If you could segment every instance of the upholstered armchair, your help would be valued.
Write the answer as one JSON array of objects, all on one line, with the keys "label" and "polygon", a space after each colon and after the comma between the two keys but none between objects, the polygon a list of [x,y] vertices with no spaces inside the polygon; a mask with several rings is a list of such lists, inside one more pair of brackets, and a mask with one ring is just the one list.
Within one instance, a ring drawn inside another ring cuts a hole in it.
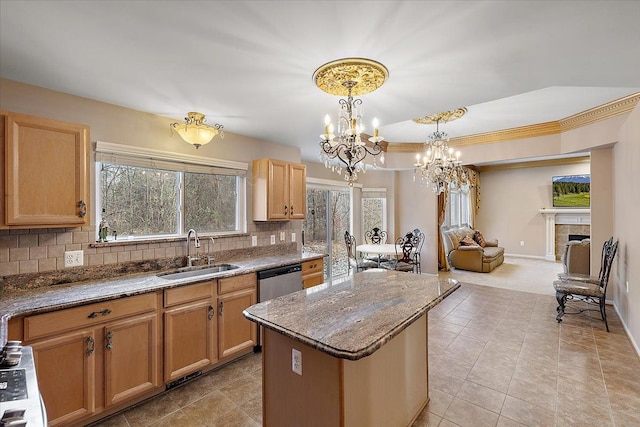
[{"label": "upholstered armchair", "polygon": [[[442,226],[441,229],[445,251],[450,265],[457,269],[479,272],[490,272],[504,262],[504,248],[498,246],[498,240],[485,239],[481,235],[477,237],[476,231],[467,226],[456,228]],[[480,243],[473,238],[476,236]]]},{"label": "upholstered armchair", "polygon": [[570,241],[566,244],[564,252],[562,256],[562,261],[565,274],[570,275],[579,274],[590,275],[590,239],[585,239],[580,241]]}]

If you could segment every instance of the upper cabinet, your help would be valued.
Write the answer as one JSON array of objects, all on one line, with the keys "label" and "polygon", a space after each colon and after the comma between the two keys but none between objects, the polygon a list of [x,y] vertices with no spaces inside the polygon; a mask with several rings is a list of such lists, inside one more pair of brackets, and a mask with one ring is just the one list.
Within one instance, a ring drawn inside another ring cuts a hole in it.
[{"label": "upper cabinet", "polygon": [[5,172],[0,178],[0,185],[3,189],[5,196],[0,202],[0,228],[33,228],[76,227],[89,224],[89,126],[63,122],[21,114],[6,112],[0,112],[2,116],[0,134],[0,163],[4,166]]},{"label": "upper cabinet", "polygon": [[260,221],[304,219],[306,210],[306,166],[273,159],[260,159],[253,161],[253,221]]}]

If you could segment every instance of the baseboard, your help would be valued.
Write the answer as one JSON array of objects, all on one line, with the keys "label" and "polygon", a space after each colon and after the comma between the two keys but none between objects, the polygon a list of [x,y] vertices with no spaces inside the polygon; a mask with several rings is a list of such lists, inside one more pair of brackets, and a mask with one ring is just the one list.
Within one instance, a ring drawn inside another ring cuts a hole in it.
[{"label": "baseboard", "polygon": [[623,319],[619,310],[617,304],[614,303],[613,306],[620,320],[623,325],[625,331],[635,350],[638,356],[640,357],[640,348],[636,342],[631,334],[627,325]]},{"label": "baseboard", "polygon": [[507,257],[512,257],[525,258],[534,259],[545,260],[547,259],[543,256],[528,255],[522,254],[511,254],[505,253],[504,256]]}]

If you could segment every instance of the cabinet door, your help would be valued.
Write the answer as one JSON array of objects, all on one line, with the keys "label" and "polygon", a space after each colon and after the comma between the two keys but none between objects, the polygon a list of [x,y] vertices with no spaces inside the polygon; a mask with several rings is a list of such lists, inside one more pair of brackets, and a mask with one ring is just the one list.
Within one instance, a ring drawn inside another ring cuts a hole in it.
[{"label": "cabinet door", "polygon": [[92,331],[76,331],[58,337],[29,344],[33,349],[39,388],[43,398],[47,413],[49,427],[69,423],[89,415],[95,411],[95,337]]},{"label": "cabinet door", "polygon": [[211,299],[199,302],[176,307],[165,311],[164,317],[165,323],[165,382],[169,382],[217,362],[217,335],[216,324],[217,318]]},{"label": "cabinet door", "polygon": [[268,190],[267,200],[268,208],[268,219],[289,219],[289,192],[288,163],[277,160],[269,160],[269,167]]},{"label": "cabinet door", "polygon": [[257,344],[257,331],[256,324],[246,319],[241,313],[250,306],[255,304],[257,300],[257,290],[254,288],[239,291],[224,295],[218,297],[218,318],[219,356],[221,359],[252,347]]},{"label": "cabinet door", "polygon": [[158,328],[157,315],[153,313],[138,316],[106,325],[104,329],[105,337],[105,407],[116,404],[152,390],[160,385],[159,362]]},{"label": "cabinet door", "polygon": [[5,185],[6,195],[4,227],[26,228],[76,226],[88,224],[89,180],[88,155],[89,130],[87,126],[62,122],[20,114],[6,113],[5,165],[7,171]]},{"label": "cabinet door", "polygon": [[305,219],[306,209],[306,166],[298,164],[289,164],[289,198],[290,202],[289,215],[290,219]]},{"label": "cabinet door", "polygon": [[303,288],[307,288],[315,286],[320,284],[324,282],[324,263],[322,258],[317,260],[309,261],[302,263],[302,274]]}]

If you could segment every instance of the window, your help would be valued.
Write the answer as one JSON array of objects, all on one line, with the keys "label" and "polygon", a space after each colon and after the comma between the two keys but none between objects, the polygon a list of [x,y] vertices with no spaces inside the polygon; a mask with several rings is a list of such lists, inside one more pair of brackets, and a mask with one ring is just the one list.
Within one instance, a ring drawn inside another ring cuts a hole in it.
[{"label": "window", "polygon": [[189,228],[195,228],[199,233],[226,234],[246,232],[245,202],[246,170],[208,166],[216,160],[202,158],[203,164],[194,163],[195,156],[189,156],[190,164],[143,157],[107,154],[98,150],[107,148],[98,143],[97,152],[97,181],[99,186],[97,190],[98,222],[104,218],[108,223],[110,232],[116,232],[119,238],[133,239],[184,235]]},{"label": "window", "polygon": [[470,215],[470,206],[469,189],[465,188],[459,189],[453,186],[449,187],[449,194],[446,208],[445,225],[450,226],[455,226],[457,227],[466,224],[472,225]]},{"label": "window", "polygon": [[386,189],[382,188],[383,189],[363,189],[362,194],[362,231],[363,233],[376,227],[382,230],[387,230],[386,217]]}]

